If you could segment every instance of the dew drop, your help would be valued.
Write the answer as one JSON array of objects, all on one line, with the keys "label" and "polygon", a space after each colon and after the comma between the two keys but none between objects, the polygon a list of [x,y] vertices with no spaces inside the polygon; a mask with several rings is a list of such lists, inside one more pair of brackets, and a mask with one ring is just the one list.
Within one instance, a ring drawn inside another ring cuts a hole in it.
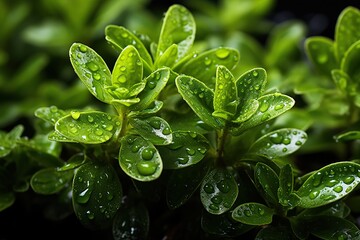
[{"label": "dew drop", "polygon": [[125,75],[123,74],[118,77],[118,81],[121,83],[125,83],[127,80]]},{"label": "dew drop", "polygon": [[113,125],[111,124],[108,125],[104,128],[108,131],[112,131],[113,129]]},{"label": "dew drop", "polygon": [[114,197],[114,196],[111,192],[107,192],[106,196],[107,200],[111,201]]},{"label": "dew drop", "polygon": [[248,210],[244,210],[244,212],[245,216],[249,217],[253,214],[252,213],[251,211],[247,209]]},{"label": "dew drop", "polygon": [[230,53],[231,52],[226,49],[220,48],[222,49],[219,49],[215,52],[216,56],[220,59],[224,59],[228,57]]},{"label": "dew drop", "polygon": [[326,54],[322,54],[318,56],[317,59],[318,63],[323,64],[325,64],[328,60],[328,56]]},{"label": "dew drop", "polygon": [[84,53],[87,51],[87,47],[82,45],[79,47],[79,50]]},{"label": "dew drop", "polygon": [[331,180],[329,180],[326,184],[327,187],[331,187],[335,186],[338,182],[337,180],[333,179]]},{"label": "dew drop", "polygon": [[167,135],[171,134],[171,132],[170,128],[166,127],[162,130],[162,134]]},{"label": "dew drop", "polygon": [[259,109],[260,111],[264,113],[265,112],[267,111],[270,105],[269,104],[267,101],[264,101],[261,105]]},{"label": "dew drop", "polygon": [[190,132],[188,133],[191,138],[196,138],[197,137],[197,133],[195,132]]},{"label": "dew drop", "polygon": [[71,117],[76,120],[79,119],[80,115],[80,112],[76,111],[71,111]]},{"label": "dew drop", "polygon": [[144,176],[148,176],[153,174],[155,173],[157,168],[157,164],[156,164],[152,162],[138,162],[136,166],[139,173]]},{"label": "dew drop", "polygon": [[258,73],[255,69],[252,73],[253,76],[256,77],[258,76]]},{"label": "dew drop", "polygon": [[124,66],[122,66],[118,69],[121,69],[119,70],[123,72],[126,71],[126,67]]},{"label": "dew drop", "polygon": [[214,193],[214,188],[211,184],[207,183],[208,184],[205,184],[203,188],[206,193],[210,194]]},{"label": "dew drop", "polygon": [[207,57],[206,56],[204,62],[206,66],[207,66],[211,65],[212,61],[212,60]]},{"label": "dew drop", "polygon": [[200,147],[197,149],[201,154],[205,154],[207,149],[204,147]]},{"label": "dew drop", "polygon": [[70,132],[75,134],[75,133],[79,132],[78,131],[76,127],[72,127],[71,129],[70,127]]},{"label": "dew drop", "polygon": [[147,88],[154,89],[156,86],[156,82],[152,81],[149,81],[147,85],[149,87]]},{"label": "dew drop", "polygon": [[314,191],[310,193],[309,196],[310,199],[314,199],[319,195],[319,191]]},{"label": "dew drop", "polygon": [[302,145],[302,142],[300,141],[296,141],[295,145],[300,146]]},{"label": "dew drop", "polygon": [[271,115],[267,113],[266,113],[262,115],[261,120],[261,121],[265,121],[269,119],[270,119]]},{"label": "dew drop", "polygon": [[103,135],[103,130],[99,129],[96,129],[95,132],[96,135],[99,136]]},{"label": "dew drop", "polygon": [[338,193],[342,192],[343,188],[342,186],[336,186],[333,190]]},{"label": "dew drop", "polygon": [[285,104],[279,104],[275,106],[275,110],[279,110],[283,109],[284,105]]},{"label": "dew drop", "polygon": [[349,176],[347,177],[342,181],[347,184],[351,184],[355,179],[353,176]]},{"label": "dew drop", "polygon": [[224,85],[220,83],[218,86],[218,87],[220,90],[224,88]]},{"label": "dew drop", "polygon": [[52,113],[56,113],[58,110],[59,109],[55,106],[51,106],[50,109],[50,110]]},{"label": "dew drop", "polygon": [[283,144],[287,145],[291,143],[291,139],[289,138],[284,138],[282,142]]},{"label": "dew drop", "polygon": [[196,151],[194,149],[190,148],[186,148],[186,150],[187,154],[191,156],[195,155]]},{"label": "dew drop", "polygon": [[87,214],[88,219],[93,220],[94,218],[94,213],[89,210],[86,212],[86,216]]},{"label": "dew drop", "polygon": [[287,148],[283,148],[282,151],[283,153],[284,151],[284,153],[288,151],[288,149]]},{"label": "dew drop", "polygon": [[189,159],[190,158],[185,157],[187,158],[178,157],[180,158],[177,158],[177,160],[179,163],[179,164],[183,165],[188,163]]},{"label": "dew drop", "polygon": [[258,209],[259,215],[263,216],[265,213],[264,209],[262,208],[260,208]]},{"label": "dew drop", "polygon": [[95,80],[100,80],[101,77],[100,74],[96,73],[94,73],[93,76]]},{"label": "dew drop", "polygon": [[151,160],[153,158],[154,154],[154,149],[150,148],[146,148],[142,151],[141,156],[142,154],[142,159],[147,160]]},{"label": "dew drop", "polygon": [[88,115],[87,118],[89,123],[91,123],[95,120],[94,119],[92,116]]},{"label": "dew drop", "polygon": [[92,191],[91,192],[90,188],[86,188],[86,189],[77,195],[76,200],[78,203],[83,204],[87,203],[89,201]]},{"label": "dew drop", "polygon": [[138,152],[141,147],[140,145],[133,145],[131,149],[132,152],[134,153]]},{"label": "dew drop", "polygon": [[210,204],[209,207],[210,209],[214,211],[218,211],[219,210],[219,206],[218,206],[214,204]]},{"label": "dew drop", "polygon": [[282,135],[278,134],[279,133],[275,133],[271,135],[270,136],[270,141],[275,144],[281,144],[283,140],[283,139]]},{"label": "dew drop", "polygon": [[220,204],[223,200],[221,196],[215,196],[211,198],[211,202],[213,202],[215,204]]},{"label": "dew drop", "polygon": [[229,184],[224,180],[221,180],[217,185],[218,188],[221,192],[225,193],[229,192],[230,188]]},{"label": "dew drop", "polygon": [[90,70],[90,71],[95,72],[99,69],[98,65],[93,62],[89,62],[88,61],[87,66]]}]

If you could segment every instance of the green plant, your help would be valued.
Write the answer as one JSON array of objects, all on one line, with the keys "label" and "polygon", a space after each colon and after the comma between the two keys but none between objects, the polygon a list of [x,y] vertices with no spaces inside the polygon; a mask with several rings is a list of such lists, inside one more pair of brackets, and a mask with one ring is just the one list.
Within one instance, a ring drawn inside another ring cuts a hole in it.
[{"label": "green plant", "polygon": [[[200,51],[194,47],[196,25],[192,14],[182,5],[172,5],[165,14],[158,41],[149,41],[150,37],[133,32],[122,26],[108,25],[105,29],[106,40],[119,54],[112,69],[96,51],[82,43],[72,43],[69,53],[72,66],[81,81],[99,102],[99,107],[90,106],[80,109],[61,109],[55,106],[37,108],[35,115],[41,121],[37,122],[35,136],[30,139],[21,137],[24,128],[20,125],[9,132],[1,132],[0,153],[1,160],[0,211],[11,207],[19,193],[25,193],[31,188],[36,194],[55,197],[56,208],[50,208],[54,216],[61,210],[64,217],[74,213],[84,227],[95,230],[110,230],[114,239],[144,239],[152,237],[163,236],[165,232],[175,232],[178,238],[187,237],[203,239],[241,237],[251,237],[257,239],[307,239],[311,237],[322,239],[358,239],[360,232],[344,199],[355,191],[360,181],[360,165],[355,161],[341,161],[329,164],[311,172],[304,172],[296,164],[296,152],[307,142],[308,134],[302,130],[277,124],[276,119],[294,108],[295,98],[268,87],[268,78],[266,68],[256,67],[242,71],[237,71],[241,53],[234,48],[224,46]],[[172,217],[181,219],[179,225],[163,227]]]}]

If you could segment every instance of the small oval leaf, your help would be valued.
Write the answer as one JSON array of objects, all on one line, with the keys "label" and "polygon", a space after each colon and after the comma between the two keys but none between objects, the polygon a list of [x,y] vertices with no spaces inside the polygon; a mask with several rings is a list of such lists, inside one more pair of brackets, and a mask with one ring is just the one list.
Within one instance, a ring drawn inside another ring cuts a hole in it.
[{"label": "small oval leaf", "polygon": [[102,112],[93,111],[85,112],[79,112],[75,111],[70,114],[58,120],[55,125],[55,130],[66,138],[79,142],[89,144],[93,144],[102,143],[108,141],[113,135],[117,129],[121,127],[121,123],[118,116],[112,115]]},{"label": "small oval leaf", "polygon": [[58,171],[57,169],[51,168],[47,168],[38,171],[32,176],[30,181],[30,185],[34,191],[35,192],[40,194],[44,194],[48,195],[57,193],[58,192],[68,185],[74,174],[74,172],[72,171]]},{"label": "small oval leaf", "polygon": [[183,98],[191,108],[198,117],[206,124],[214,128],[221,128],[225,125],[223,120],[215,117],[212,114],[214,110],[213,106],[214,92],[203,83],[196,79],[188,76],[182,76],[177,77],[175,81],[179,92]]},{"label": "small oval leaf", "polygon": [[277,195],[279,187],[279,178],[275,171],[267,165],[263,163],[259,162],[255,165],[254,172],[255,180],[255,184],[257,188],[267,201],[275,205],[277,205],[279,201],[278,202],[278,197]]},{"label": "small oval leaf", "polygon": [[223,213],[229,210],[233,205],[238,195],[238,189],[237,184],[231,171],[227,169],[216,168],[209,172],[204,179],[201,186],[200,191],[200,195],[201,201],[204,207],[209,213],[218,215]]},{"label": "small oval leaf", "polygon": [[184,7],[175,3],[174,5],[170,6],[165,15],[157,47],[156,55],[156,59],[160,58],[164,54],[166,50],[174,44],[176,44],[178,48],[176,62],[178,61],[186,55],[194,42],[196,29],[195,21],[190,11]]},{"label": "small oval leaf", "polygon": [[296,192],[300,199],[299,206],[306,208],[312,208],[321,206],[338,200],[342,198],[348,194],[353,191],[360,181],[360,165],[355,163],[349,162],[337,162],[326,166],[315,172],[308,178]]},{"label": "small oval leaf", "polygon": [[107,228],[111,225],[113,218],[120,207],[123,194],[122,191],[122,187],[116,172],[114,168],[110,165],[96,162],[89,162],[79,167],[75,174],[73,181],[73,191],[72,200],[75,213],[80,222],[87,228],[92,229],[103,229]]},{"label": "small oval leaf", "polygon": [[67,111],[57,108],[59,107],[53,106],[49,106],[51,107],[43,107],[36,109],[34,113],[36,117],[40,118],[52,124],[53,125],[61,118],[69,114],[70,112],[71,111]]},{"label": "small oval leaf", "polygon": [[253,202],[249,202],[251,203],[245,203],[238,206],[232,211],[232,218],[235,220],[245,224],[252,225],[263,225],[270,224],[272,221],[273,213],[274,215],[274,210],[262,204]]},{"label": "small oval leaf", "polygon": [[71,44],[70,51],[69,51],[71,63],[76,73],[80,79],[88,89],[91,93],[93,95],[102,102],[109,103],[113,98],[104,88],[111,85],[111,73],[107,66],[105,62],[94,50],[84,44],[78,43]]},{"label": "small oval leaf", "polygon": [[260,155],[264,155],[270,158],[282,157],[290,154],[294,152],[300,148],[307,140],[307,136],[306,132],[297,129],[287,128],[276,130],[266,134],[255,141],[249,149],[249,152],[254,153]]},{"label": "small oval leaf", "polygon": [[146,140],[140,136],[134,135],[127,135],[121,139],[121,146],[119,154],[119,162],[120,166],[124,172],[132,178],[141,181],[151,181],[156,179],[160,176],[163,169],[163,166],[161,158],[156,148],[150,141]]}]

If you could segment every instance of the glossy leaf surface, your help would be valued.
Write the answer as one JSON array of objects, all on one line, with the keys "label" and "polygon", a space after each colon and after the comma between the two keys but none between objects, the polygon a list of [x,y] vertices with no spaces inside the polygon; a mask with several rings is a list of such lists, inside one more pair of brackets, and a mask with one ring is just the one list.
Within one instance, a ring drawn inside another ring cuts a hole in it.
[{"label": "glossy leaf surface", "polygon": [[97,54],[94,50],[87,46],[83,44],[79,43],[74,43],[71,47],[69,52],[70,56],[71,63],[76,73],[85,86],[87,87],[91,94],[101,101],[107,103],[111,101],[113,97],[105,90],[105,86],[111,85],[111,73],[102,57]]},{"label": "glossy leaf surface", "polygon": [[17,125],[9,132],[8,133],[0,131],[0,158],[4,157],[11,153],[12,149],[16,147],[17,143],[17,140],[19,140],[24,130],[24,126],[22,125]]},{"label": "glossy leaf surface", "polygon": [[121,240],[126,239],[130,240],[145,239],[148,237],[149,227],[149,214],[147,209],[145,205],[141,203],[135,204],[137,203],[125,203],[119,210],[114,219],[112,230],[113,240]]},{"label": "glossy leaf surface", "polygon": [[35,116],[44,120],[54,125],[59,119],[69,114],[70,112],[71,111],[67,111],[57,108],[59,107],[53,106],[49,106],[51,107],[42,107],[35,110]]},{"label": "glossy leaf surface", "polygon": [[123,26],[109,25],[105,27],[105,30],[106,40],[115,46],[119,51],[120,52],[125,48],[130,45],[133,45],[137,50],[141,58],[150,66],[152,66],[152,59],[149,53],[141,40],[133,33],[124,27]]},{"label": "glossy leaf surface", "polygon": [[236,89],[234,76],[232,74],[228,69],[222,66],[218,66],[216,73],[216,83],[214,95],[214,111],[211,115],[222,118],[226,120],[230,120],[235,114],[238,106],[237,89]]},{"label": "glossy leaf surface", "polygon": [[269,224],[272,222],[272,218],[274,213],[273,209],[269,208],[268,207],[264,205],[259,203],[252,202],[250,203],[245,203],[238,206],[232,211],[232,218],[235,220],[245,224],[252,225],[262,225]]},{"label": "glossy leaf surface", "polygon": [[134,46],[130,45],[123,49],[115,63],[112,73],[111,82],[112,80],[112,86],[111,90],[118,94],[120,99],[132,97],[138,94],[144,87],[137,88],[141,82],[143,77],[143,68],[141,60],[139,54]]},{"label": "glossy leaf surface", "polygon": [[192,46],[195,38],[195,34],[196,30],[195,21],[191,13],[184,7],[180,5],[175,4],[170,6],[165,15],[159,39],[157,48],[156,59],[158,59],[171,45],[176,44],[178,48],[178,52],[177,61],[186,55]]},{"label": "glossy leaf surface", "polygon": [[217,66],[221,65],[225,67],[230,70],[234,69],[237,64],[238,64],[240,57],[238,50],[232,48],[224,47],[219,47],[219,48],[208,50],[196,55],[185,63],[180,69],[179,72],[193,77],[201,81],[206,84],[209,88],[214,89],[215,87],[215,82],[216,72]]},{"label": "glossy leaf surface", "polygon": [[162,157],[165,170],[166,169],[176,169],[190,166],[197,163],[203,159],[207,151],[210,147],[208,141],[204,136],[199,134],[195,132],[185,131],[174,131],[173,134],[173,140],[169,145],[158,148],[159,152]]},{"label": "glossy leaf surface", "polygon": [[[341,69],[342,71],[347,73],[351,80],[357,83],[360,81],[360,71],[358,67],[358,66],[360,62],[360,40],[351,45],[350,47],[343,57],[341,64]],[[360,15],[359,18],[360,20]]]},{"label": "glossy leaf surface", "polygon": [[68,185],[74,174],[74,172],[72,171],[57,171],[56,169],[52,168],[46,168],[38,171],[31,177],[30,184],[34,192],[41,194],[54,194],[58,192],[63,189],[66,185]]},{"label": "glossy leaf surface", "polygon": [[122,195],[122,187],[116,172],[114,168],[110,165],[106,165],[93,162],[89,162],[79,167],[75,174],[73,181],[73,205],[75,213],[80,222],[86,227],[92,229],[101,229],[109,227],[118,209],[120,208]]},{"label": "glossy leaf surface", "polygon": [[130,124],[134,127],[134,131],[135,131],[140,134],[143,138],[148,140],[153,143],[151,144],[160,145],[166,145],[171,143],[173,139],[172,131],[169,124],[162,118],[155,116],[150,116],[152,117],[144,118],[133,118],[129,120]]},{"label": "glossy leaf surface", "polygon": [[188,76],[178,76],[175,81],[179,92],[183,98],[192,109],[197,116],[205,123],[209,125],[214,128],[220,128],[225,125],[222,120],[215,117],[212,114],[214,110],[213,103],[214,95],[213,91],[209,88],[203,83],[196,79]]},{"label": "glossy leaf surface", "polygon": [[360,181],[360,165],[355,163],[349,162],[337,162],[326,166],[315,172],[308,178],[296,192],[300,198],[299,206],[301,207],[310,208],[322,206],[335,201],[342,198],[348,194],[353,191]]},{"label": "glossy leaf surface", "polygon": [[266,134],[255,141],[250,148],[249,151],[260,155],[264,155],[270,158],[274,158],[289,155],[297,150],[305,143],[307,139],[307,135],[304,131],[296,129],[286,128],[276,130]]},{"label": "glossy leaf surface", "polygon": [[182,169],[178,169],[172,172],[169,178],[166,188],[166,200],[167,204],[170,209],[174,209],[179,207],[186,203],[191,197],[201,184],[201,183],[205,176],[208,172],[210,165],[206,161],[202,161],[198,163]]},{"label": "glossy leaf surface", "polygon": [[279,187],[279,178],[275,171],[267,165],[263,163],[259,162],[258,162],[255,167],[254,171],[255,179],[255,183],[257,187],[258,190],[264,195],[265,199],[275,205],[278,203],[278,199],[277,194]]},{"label": "glossy leaf surface", "polygon": [[294,182],[294,177],[293,170],[290,164],[287,164],[281,168],[279,176],[279,188],[277,193],[279,201],[279,202],[282,206],[287,207],[290,209],[297,206],[297,205],[299,201],[299,197],[293,192]]},{"label": "glossy leaf surface", "polygon": [[13,205],[16,199],[15,195],[12,191],[8,192],[5,192],[1,191],[0,194],[0,212],[8,208]]},{"label": "glossy leaf surface", "polygon": [[166,67],[172,68],[176,62],[178,55],[178,47],[176,44],[172,44],[169,48],[167,48],[163,54],[157,59],[156,60],[154,64],[155,66],[155,68]]},{"label": "glossy leaf surface", "polygon": [[140,136],[134,135],[128,135],[123,137],[121,141],[121,146],[119,156],[119,162],[120,166],[124,172],[132,178],[141,181],[151,181],[157,179],[160,175],[163,169],[163,164],[160,156],[156,148],[150,141],[146,140]]},{"label": "glossy leaf surface", "polygon": [[151,74],[145,79],[146,83],[145,87],[142,91],[138,96],[140,100],[140,102],[132,106],[132,109],[137,111],[142,110],[148,107],[155,100],[166,85],[170,77],[170,70],[167,68],[162,68],[157,70]]},{"label": "glossy leaf surface", "polygon": [[121,123],[117,116],[108,114],[103,112],[94,111],[84,112],[79,112],[75,111],[70,114],[58,120],[55,125],[55,130],[65,137],[75,141],[90,144],[102,143],[108,141],[113,135],[117,129],[121,127]]},{"label": "glossy leaf surface", "polygon": [[360,20],[360,12],[356,7],[349,6],[344,9],[339,16],[336,25],[335,33],[336,51],[339,62],[345,54],[345,52],[349,49],[351,45],[360,39],[360,28],[358,23]]},{"label": "glossy leaf surface", "polygon": [[278,93],[273,93],[275,94],[270,94],[262,96],[258,99],[259,103],[259,107],[253,115],[252,115],[250,119],[244,122],[239,125],[232,128],[232,134],[237,135],[250,128],[254,127],[272,119],[282,114],[290,109],[294,106],[295,102],[292,98],[286,95]]},{"label": "glossy leaf surface", "polygon": [[229,210],[233,205],[238,195],[238,188],[235,180],[233,175],[231,171],[226,169],[218,169],[216,168],[209,172],[204,179],[201,186],[200,191],[200,195],[201,201],[204,207],[209,213],[218,215],[223,213]]}]

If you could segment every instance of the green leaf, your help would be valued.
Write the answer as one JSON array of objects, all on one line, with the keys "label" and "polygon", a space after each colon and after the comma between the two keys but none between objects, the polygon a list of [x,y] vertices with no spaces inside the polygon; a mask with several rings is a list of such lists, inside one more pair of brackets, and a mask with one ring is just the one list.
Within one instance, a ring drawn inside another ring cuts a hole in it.
[{"label": "green leaf", "polygon": [[227,212],[223,214],[217,215],[211,214],[206,211],[202,211],[201,222],[201,226],[203,230],[207,233],[219,236],[236,237],[249,231],[255,227],[256,226],[244,224],[240,222],[234,221],[229,213]]},{"label": "green leaf", "polygon": [[304,131],[296,129],[288,128],[285,128],[273,131],[264,135],[255,141],[250,147],[249,152],[254,153],[260,155],[264,155],[270,158],[275,158],[285,156],[290,154],[296,151],[305,143],[307,139],[307,135]]},{"label": "green leaf", "polygon": [[287,207],[291,209],[295,207],[298,203],[299,202],[299,198],[294,192],[293,194],[294,180],[293,170],[290,164],[287,164],[281,168],[279,176],[279,188],[277,193],[279,201],[279,202],[282,206]]},{"label": "green leaf", "polygon": [[72,171],[58,171],[57,169],[53,168],[47,168],[38,171],[32,176],[30,181],[30,185],[34,191],[36,193],[48,195],[57,193],[67,186],[75,173]]},{"label": "green leaf", "polygon": [[353,223],[348,220],[336,217],[330,216],[317,216],[319,217],[314,217],[306,224],[310,227],[310,232],[315,236],[321,239],[331,240],[348,239],[360,239],[360,232],[358,227]]},{"label": "green leaf", "polygon": [[145,87],[141,93],[139,93],[138,98],[140,99],[139,103],[135,104],[131,107],[131,109],[137,111],[142,110],[146,108],[158,97],[159,93],[163,90],[167,83],[169,79],[170,75],[170,70],[167,68],[162,68],[157,70],[152,73],[145,79],[146,83]]},{"label": "green leaf", "polygon": [[124,48],[125,48],[130,45],[133,45],[137,50],[144,63],[145,62],[144,66],[147,66],[148,69],[151,69],[152,64],[152,60],[151,56],[144,45],[142,41],[133,33],[127,29],[121,26],[112,25],[108,25],[105,29],[105,39],[118,49],[120,53]]},{"label": "green leaf", "polygon": [[191,108],[194,112],[204,123],[209,125],[214,128],[223,128],[224,124],[223,120],[217,118],[211,115],[214,110],[213,106],[214,92],[203,83],[196,79],[189,76],[180,75],[180,76],[176,78],[175,82],[179,92],[183,98]]},{"label": "green leaf", "polygon": [[316,69],[320,70],[320,72],[330,75],[332,70],[338,68],[338,63],[335,54],[335,48],[334,43],[331,39],[324,37],[314,36],[316,37],[310,37],[306,39],[305,44],[305,51],[307,55],[310,60],[314,65]]},{"label": "green leaf", "polygon": [[[155,114],[156,113],[160,111],[163,106],[164,105],[162,101],[154,100],[154,101],[150,103],[150,105],[146,108],[139,111],[133,111],[129,112],[128,116],[129,118],[144,117],[148,117]],[[135,108],[135,105],[131,105],[134,106]]]},{"label": "green leaf", "polygon": [[251,117],[250,119],[238,125],[232,127],[231,131],[233,135],[238,135],[250,128],[254,127],[272,119],[282,114],[287,111],[293,107],[295,103],[294,99],[286,95],[279,93],[272,93],[274,94],[269,94],[262,96],[258,99],[259,103],[259,107],[256,111]]},{"label": "green leaf", "polygon": [[214,89],[215,85],[215,81],[216,73],[217,66],[221,65],[225,67],[230,70],[233,70],[237,65],[239,61],[240,57],[239,51],[235,49],[227,47],[219,47],[219,48],[208,50],[201,53],[190,59],[180,68],[179,73],[191,76],[201,81],[206,84],[209,88]]},{"label": "green leaf", "polygon": [[[331,71],[332,77],[338,89],[344,94],[346,94],[352,95],[352,91],[350,90],[349,86],[351,86],[351,82],[350,78],[347,74],[347,73],[339,69],[334,69]],[[347,89],[349,89],[349,92],[347,93]]]},{"label": "green leaf", "polygon": [[17,142],[20,138],[24,130],[24,126],[22,125],[17,125],[8,133],[0,131],[0,158],[4,157],[11,153],[12,149],[16,148]]},{"label": "green leaf", "polygon": [[129,123],[133,126],[135,132],[136,132],[141,135],[144,139],[148,140],[154,144],[157,145],[166,145],[171,143],[173,138],[172,131],[169,124],[163,119],[159,117],[155,116],[150,116],[152,117],[142,118],[133,118],[129,119]]},{"label": "green leaf", "polygon": [[71,44],[70,51],[69,51],[71,63],[76,73],[85,86],[87,87],[91,94],[101,101],[106,103],[110,103],[113,98],[104,88],[111,85],[111,73],[105,62],[94,50],[84,44],[78,43]]},{"label": "green leaf", "polygon": [[277,205],[279,201],[278,199],[279,179],[279,178],[275,171],[267,165],[263,163],[259,162],[255,165],[254,171],[255,183],[258,190],[264,197],[267,201],[275,205]]},{"label": "green leaf", "polygon": [[72,170],[79,167],[79,166],[83,165],[86,161],[86,159],[83,153],[79,153],[74,155],[73,155],[63,166],[57,168],[57,171],[65,171]]},{"label": "green leaf", "polygon": [[79,142],[87,144],[93,144],[102,143],[108,141],[121,126],[118,116],[108,114],[104,112],[93,111],[85,112],[80,112],[74,111],[70,114],[58,120],[55,125],[55,130],[66,138]]},{"label": "green leaf", "polygon": [[69,111],[65,111],[55,106],[51,106],[49,107],[41,107],[35,110],[34,115],[35,113],[35,116],[48,122],[52,124],[53,125],[61,118],[69,114],[70,113]]},{"label": "green leaf", "polygon": [[121,146],[119,156],[119,162],[120,166],[125,173],[132,178],[141,181],[151,181],[156,179],[160,176],[163,169],[163,164],[160,156],[156,148],[150,141],[146,140],[140,136],[134,135],[127,135],[121,139]]},{"label": "green leaf", "polygon": [[163,54],[157,58],[154,64],[156,69],[162,67],[167,67],[172,68],[176,62],[178,55],[178,47],[176,44],[172,44],[169,48],[167,48]]},{"label": "green leaf", "polygon": [[136,49],[133,45],[128,45],[130,46],[125,47],[118,57],[113,69],[111,78],[112,84],[111,89],[114,95],[116,94],[119,99],[129,98],[135,96],[142,91],[146,84],[140,84],[143,80],[143,66],[139,54]]},{"label": "green leaf", "polygon": [[58,131],[54,131],[50,133],[49,132],[48,138],[50,141],[63,142],[70,142],[74,143],[78,141],[71,139],[64,136],[59,132]]},{"label": "green leaf", "polygon": [[235,86],[235,81],[234,77],[230,71],[224,66],[218,66],[216,73],[216,83],[214,95],[214,111],[212,114],[213,116],[222,118],[226,120],[230,120],[235,114],[237,109],[238,103],[237,94],[237,90]]},{"label": "green leaf", "polygon": [[337,162],[328,165],[313,173],[302,185],[296,192],[300,199],[299,206],[306,208],[312,208],[322,206],[338,200],[342,198],[348,194],[353,191],[360,181],[360,165],[355,163],[349,162]]},{"label": "green leaf", "polygon": [[272,221],[273,213],[274,215],[274,210],[262,204],[253,202],[249,202],[251,203],[245,203],[238,206],[232,211],[232,218],[235,220],[245,224],[252,225],[261,225],[270,224]]},{"label": "green leaf", "polygon": [[174,5],[170,6],[165,15],[158,43],[156,54],[156,59],[160,58],[164,54],[166,50],[174,44],[176,44],[178,48],[176,62],[185,56],[191,48],[195,38],[195,34],[196,30],[195,21],[191,13],[184,7],[175,3]]},{"label": "green leaf", "polygon": [[[360,83],[360,71],[358,67],[360,62],[360,40],[359,40],[349,47],[349,48],[345,53],[343,58],[341,62],[341,70],[347,74],[350,78],[352,82],[356,83]],[[360,22],[360,18],[359,16],[359,20]]]},{"label": "green leaf", "polygon": [[173,137],[172,142],[168,145],[158,147],[159,152],[162,157],[165,170],[166,169],[175,169],[187,167],[197,163],[203,159],[206,153],[210,146],[208,140],[204,136],[192,131],[176,131],[172,133]]},{"label": "green leaf", "polygon": [[115,170],[111,165],[94,162],[89,162],[79,167],[75,174],[73,181],[73,191],[72,200],[75,213],[80,222],[86,227],[90,229],[104,229],[109,227],[112,223],[113,218],[120,207],[123,195],[122,186]]},{"label": "green leaf", "polygon": [[114,219],[112,230],[112,235],[114,240],[131,239],[147,239],[149,230],[149,215],[148,211],[146,207],[143,203],[133,203],[129,202],[122,206],[117,213]]},{"label": "green leaf", "polygon": [[198,163],[182,169],[178,169],[172,172],[168,180],[166,188],[166,198],[167,206],[171,209],[175,209],[181,206],[187,202],[198,188],[201,184],[201,183],[208,172],[210,165],[207,161],[202,161]]},{"label": "green leaf", "polygon": [[239,105],[235,120],[232,122],[239,123],[244,122],[250,118],[256,111],[259,106],[259,102],[257,100],[261,95],[264,91],[267,81],[267,75],[265,69],[261,68],[254,68],[242,74],[236,81],[236,85],[239,102]]},{"label": "green leaf", "polygon": [[360,20],[360,12],[356,7],[348,6],[341,12],[337,20],[335,31],[336,54],[339,61],[341,61],[344,56],[346,51],[350,48],[350,46],[360,39],[360,27],[358,23]]},{"label": "green leaf", "polygon": [[350,209],[343,201],[337,201],[326,205],[314,208],[308,208],[300,212],[296,217],[297,218],[310,218],[318,216],[332,216],[342,218],[346,218],[349,214],[351,210]]},{"label": "green leaf", "polygon": [[237,184],[231,171],[227,169],[216,168],[209,172],[205,177],[202,183],[200,190],[200,195],[201,201],[204,207],[209,213],[218,215],[223,213],[229,210],[233,205],[238,195],[238,189]]},{"label": "green leaf", "polygon": [[14,203],[16,199],[15,194],[12,192],[0,192],[0,212],[12,206]]}]

